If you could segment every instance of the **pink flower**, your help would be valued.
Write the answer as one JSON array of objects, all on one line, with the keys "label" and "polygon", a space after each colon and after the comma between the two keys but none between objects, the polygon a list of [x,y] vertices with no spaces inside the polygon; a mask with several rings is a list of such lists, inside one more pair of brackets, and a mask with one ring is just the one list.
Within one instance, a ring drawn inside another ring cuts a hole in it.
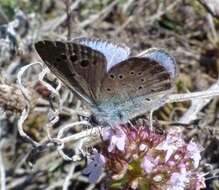
[{"label": "pink flower", "polygon": [[195,143],[191,141],[187,146],[188,155],[191,159],[192,157],[192,159],[194,163],[193,163],[195,168],[197,168],[199,165],[199,161],[200,163],[201,157],[200,152],[202,148]]},{"label": "pink flower", "polygon": [[115,147],[119,150],[122,151],[124,151],[126,138],[126,134],[124,132],[120,127],[120,126],[112,128],[111,128],[103,131],[103,139],[105,140],[110,139],[110,143],[108,147],[108,151],[111,152],[112,152]]},{"label": "pink flower", "polygon": [[180,147],[184,144],[184,143],[183,139],[178,135],[180,134],[174,133],[176,134],[172,134],[173,132],[172,133],[167,135],[166,139],[159,144],[156,148],[156,149],[161,150],[165,150],[166,152],[165,161],[169,160],[169,159],[174,152]]},{"label": "pink flower", "polygon": [[182,168],[180,172],[178,172],[172,173],[170,180],[170,184],[168,188],[166,189],[169,190],[185,190],[186,184],[189,182],[188,173],[185,168]]},{"label": "pink flower", "polygon": [[192,175],[191,178],[190,184],[189,184],[191,188],[192,189],[197,190],[201,189],[206,188],[205,180],[204,175],[203,173],[198,173],[197,171],[197,173]]},{"label": "pink flower", "polygon": [[141,164],[141,168],[143,168],[146,173],[151,173],[154,167],[158,164],[158,160],[155,159],[151,156],[145,155],[147,156],[144,156],[143,162]]},{"label": "pink flower", "polygon": [[91,155],[89,162],[87,166],[83,171],[83,174],[88,175],[88,178],[91,183],[96,183],[99,178],[101,174],[106,161],[105,162],[105,158],[102,154],[98,153],[96,149],[93,150],[93,155]]}]

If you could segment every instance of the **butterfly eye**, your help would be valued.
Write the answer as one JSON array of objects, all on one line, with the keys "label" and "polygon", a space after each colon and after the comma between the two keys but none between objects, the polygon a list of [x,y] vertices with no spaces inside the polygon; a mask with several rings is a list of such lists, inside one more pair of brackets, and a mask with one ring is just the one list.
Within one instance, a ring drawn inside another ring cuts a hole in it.
[{"label": "butterfly eye", "polygon": [[89,65],[89,61],[85,59],[86,60],[82,60],[80,63],[81,66],[83,67],[87,67]]},{"label": "butterfly eye", "polygon": [[71,55],[70,58],[71,61],[74,62],[78,60],[76,59],[78,59],[76,55]]}]

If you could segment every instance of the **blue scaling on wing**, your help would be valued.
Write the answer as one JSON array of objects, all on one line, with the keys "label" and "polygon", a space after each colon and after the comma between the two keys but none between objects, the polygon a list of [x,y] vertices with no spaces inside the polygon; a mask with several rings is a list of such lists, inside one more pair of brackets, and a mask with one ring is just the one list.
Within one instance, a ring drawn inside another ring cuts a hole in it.
[{"label": "blue scaling on wing", "polygon": [[176,68],[176,64],[175,60],[169,53],[162,49],[152,48],[147,50],[146,51],[139,54],[139,56],[144,57],[148,57],[158,62],[165,67],[168,72],[171,73],[171,78],[174,79],[175,79],[177,73]]},{"label": "blue scaling on wing", "polygon": [[103,53],[106,58],[107,62],[107,71],[115,65],[120,62],[128,58],[130,53],[130,50],[126,45],[122,44],[118,44],[114,43],[104,40],[97,39],[93,38],[80,37],[80,38],[73,39],[73,42],[82,44],[83,45],[87,46],[100,52]]}]

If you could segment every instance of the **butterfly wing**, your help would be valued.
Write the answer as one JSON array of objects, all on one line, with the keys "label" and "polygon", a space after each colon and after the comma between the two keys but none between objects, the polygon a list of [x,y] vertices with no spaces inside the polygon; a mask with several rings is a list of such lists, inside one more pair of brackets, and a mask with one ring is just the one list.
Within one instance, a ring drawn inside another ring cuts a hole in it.
[{"label": "butterfly wing", "polygon": [[158,62],[165,67],[165,68],[171,75],[171,79],[174,81],[176,79],[177,71],[175,59],[166,51],[163,49],[153,48],[147,49],[149,50],[144,51],[137,56],[140,57],[147,57]]},{"label": "butterfly wing", "polygon": [[170,75],[162,65],[155,61],[145,57],[134,57],[126,60],[115,66],[109,70],[104,79],[102,84],[100,96],[98,97],[98,101],[103,101],[106,99],[114,99],[114,103],[119,103],[122,101],[126,101],[131,98],[132,99],[139,96],[151,94],[158,92],[159,93],[167,89],[171,89],[171,79]]},{"label": "butterfly wing", "polygon": [[109,71],[104,78],[101,88],[100,95],[97,102],[98,102],[100,109],[105,110],[108,114],[100,117],[108,117],[105,119],[109,121],[113,120],[122,119],[126,121],[139,115],[161,106],[162,104],[162,98],[170,92],[173,86],[172,75],[166,67],[157,60],[149,57],[136,57],[130,58],[112,67]]},{"label": "butterfly wing", "polygon": [[93,39],[88,38],[84,37],[80,37],[80,38],[73,39],[73,42],[81,44],[89,47],[100,52],[106,57],[107,63],[107,70],[108,70],[113,67],[113,66],[126,59],[129,57],[130,52],[130,48],[123,44],[118,44],[104,40],[98,39],[93,38]]},{"label": "butterfly wing", "polygon": [[96,97],[99,92],[101,83],[106,72],[107,63],[105,57],[102,53],[81,44],[71,42],[49,41],[40,41],[35,44],[35,48],[38,53],[42,59],[52,72],[66,85],[77,94],[81,97],[87,102],[91,104],[95,104]]}]

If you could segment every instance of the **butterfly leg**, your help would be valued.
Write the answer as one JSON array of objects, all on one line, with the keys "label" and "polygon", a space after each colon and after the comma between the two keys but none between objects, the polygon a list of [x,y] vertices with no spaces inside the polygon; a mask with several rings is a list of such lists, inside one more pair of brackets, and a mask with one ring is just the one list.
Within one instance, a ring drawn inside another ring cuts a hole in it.
[{"label": "butterfly leg", "polygon": [[131,121],[130,119],[128,122],[128,123],[130,126],[134,128],[134,126],[132,122]]}]

